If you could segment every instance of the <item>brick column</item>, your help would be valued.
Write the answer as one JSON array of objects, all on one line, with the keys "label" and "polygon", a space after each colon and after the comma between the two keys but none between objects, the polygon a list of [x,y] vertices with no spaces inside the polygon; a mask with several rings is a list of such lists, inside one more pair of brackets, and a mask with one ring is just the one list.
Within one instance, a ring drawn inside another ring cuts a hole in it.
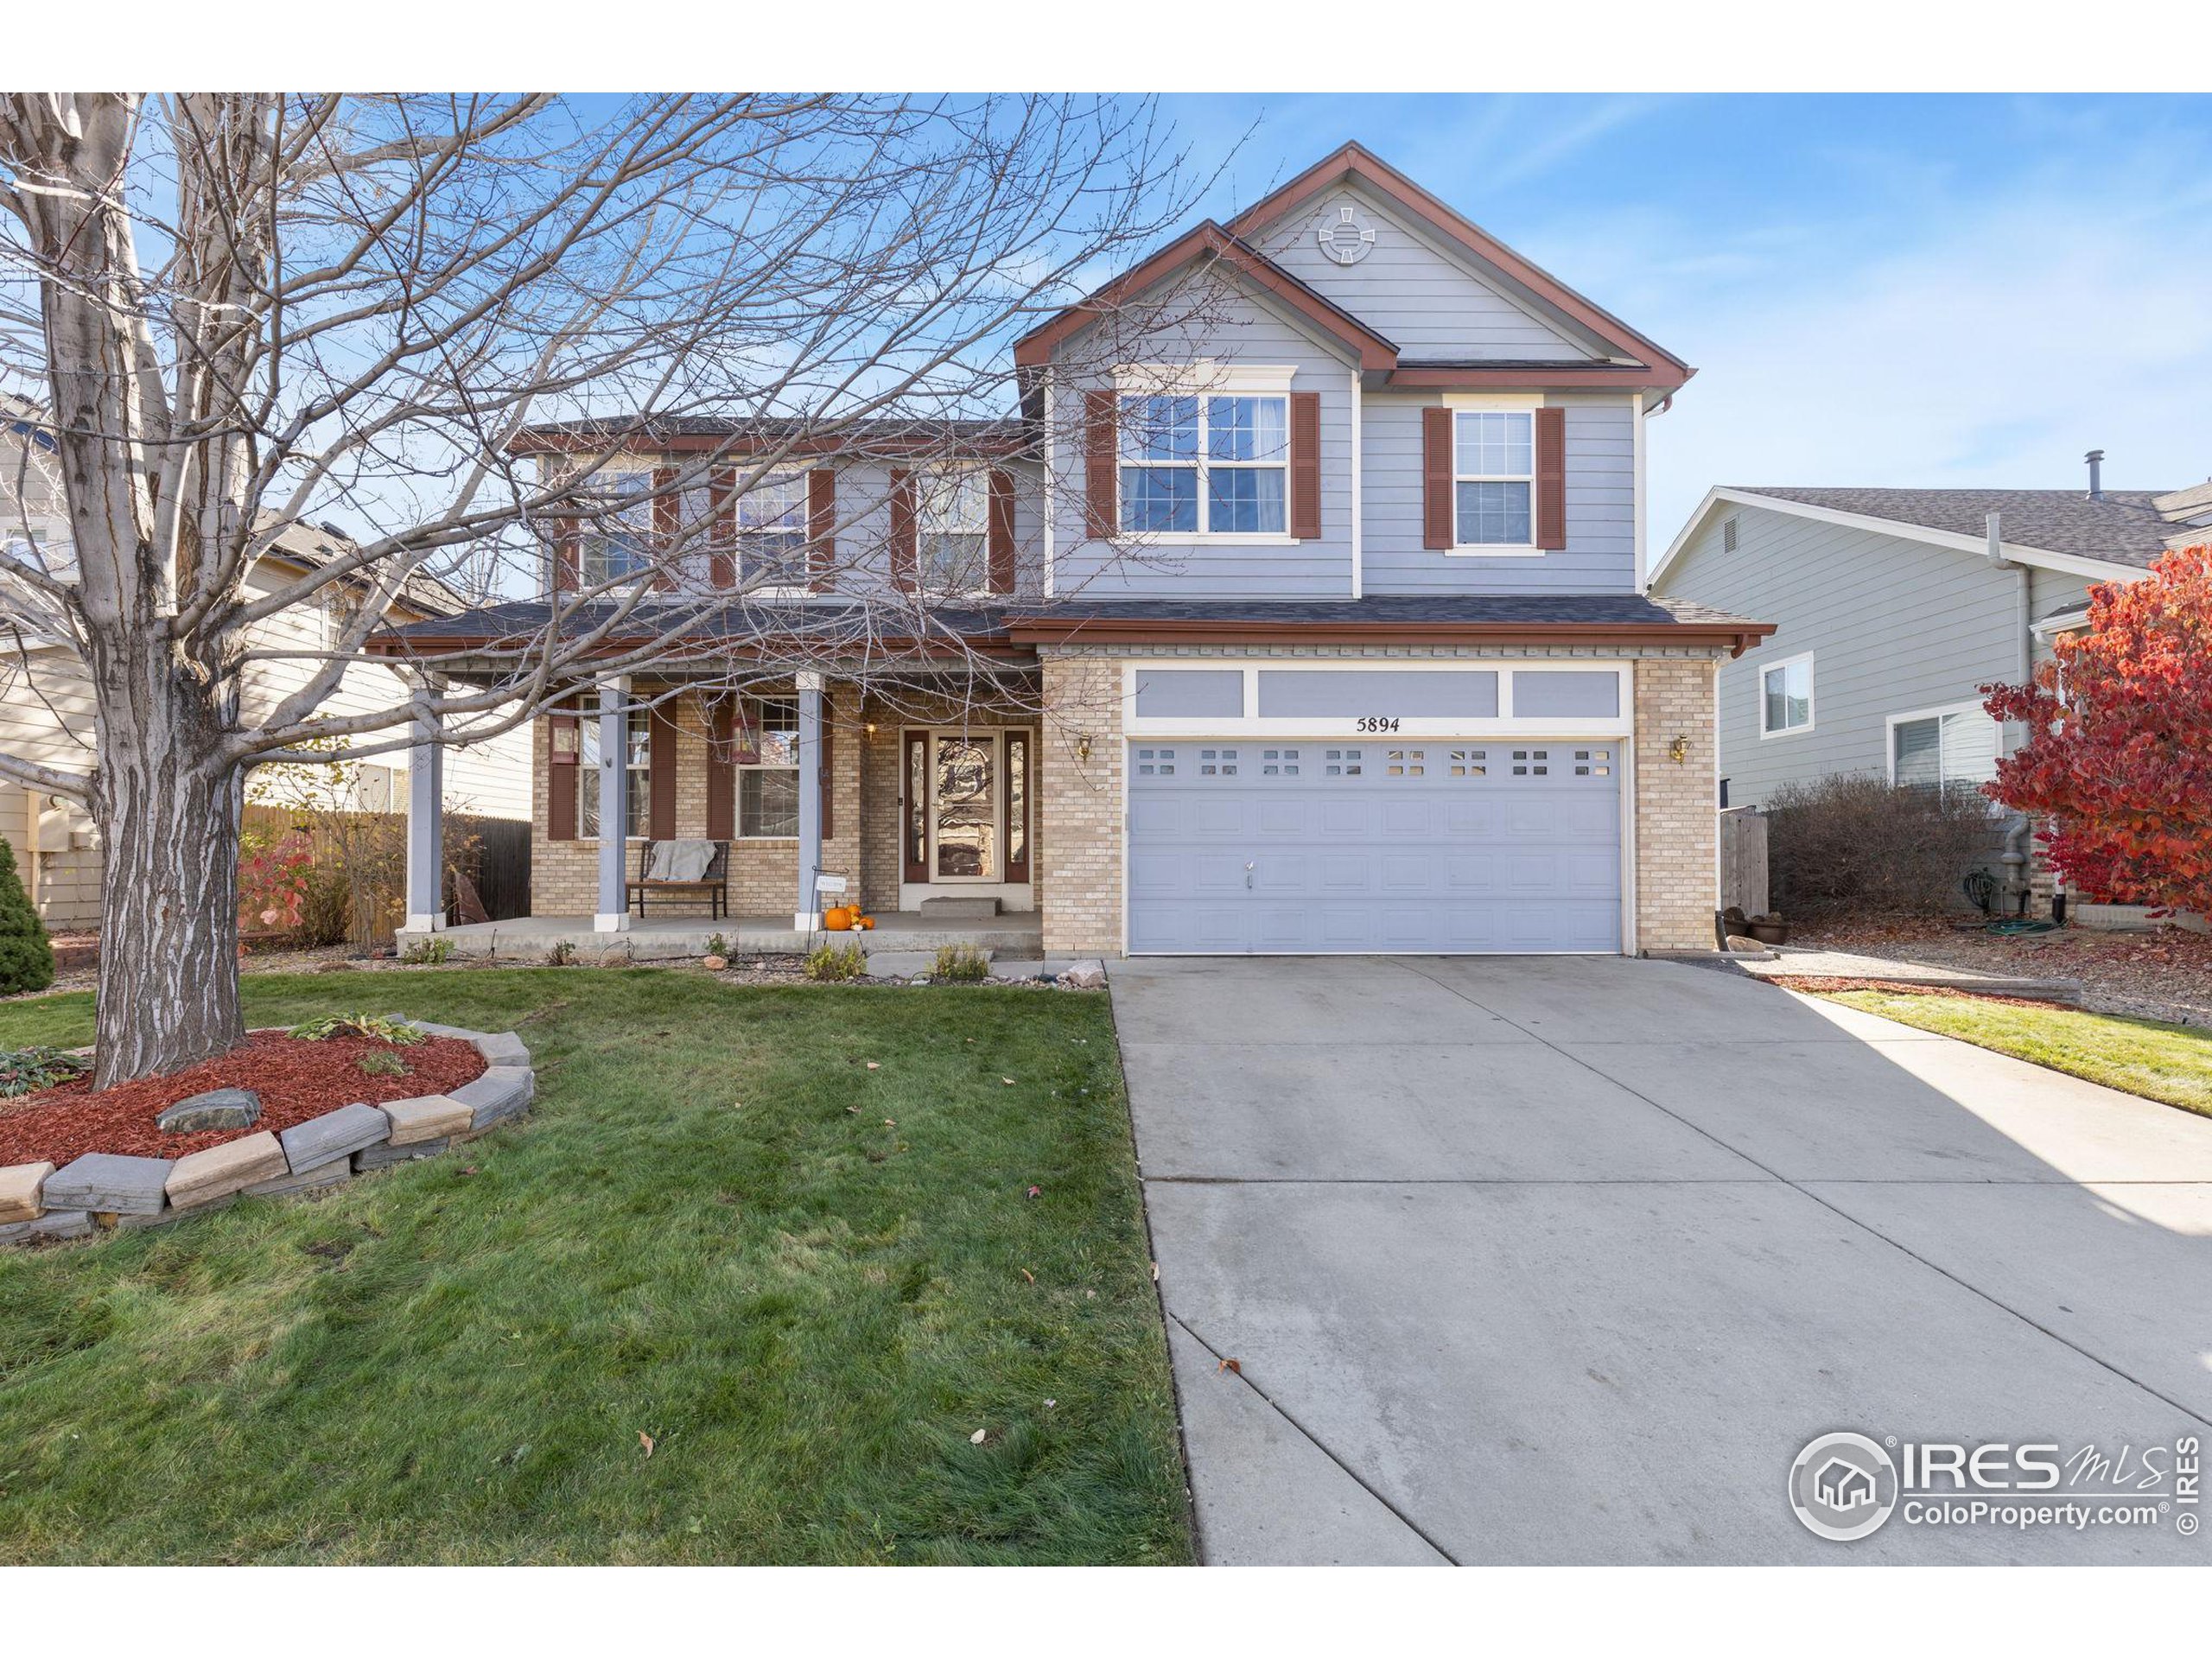
[{"label": "brick column", "polygon": [[[1715,733],[1717,663],[1713,659],[1642,659],[1635,664],[1637,944],[1641,950],[1712,950],[1714,947],[1713,919],[1718,893]],[[1670,747],[1677,736],[1688,740],[1684,760],[1670,760]]]},{"label": "brick column", "polygon": [[[1046,952],[1053,956],[1109,956],[1122,953],[1124,745],[1122,739],[1121,664],[1108,658],[1050,657],[1043,664],[1044,725],[1039,745],[1035,803],[1039,830],[1035,874]],[[1087,739],[1088,759],[1080,752]]]}]

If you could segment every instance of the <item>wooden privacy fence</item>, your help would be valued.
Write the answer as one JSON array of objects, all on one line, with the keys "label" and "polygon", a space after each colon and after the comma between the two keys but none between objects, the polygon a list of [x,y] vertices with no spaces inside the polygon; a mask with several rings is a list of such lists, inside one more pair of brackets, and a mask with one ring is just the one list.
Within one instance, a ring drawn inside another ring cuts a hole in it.
[{"label": "wooden privacy fence", "polygon": [[1767,819],[1757,809],[1735,807],[1719,813],[1719,898],[1722,908],[1739,907],[1749,916],[1765,914],[1770,909]]},{"label": "wooden privacy fence", "polygon": [[[279,805],[249,804],[243,810],[242,830],[276,836],[293,830],[306,836],[315,867],[345,872],[348,916],[337,918],[343,934],[361,944],[390,941],[404,911],[406,817],[404,813],[304,810]],[[449,920],[454,913],[456,871],[473,882],[490,920],[525,917],[530,912],[531,827],[528,821],[448,813],[444,819],[444,904]]]}]

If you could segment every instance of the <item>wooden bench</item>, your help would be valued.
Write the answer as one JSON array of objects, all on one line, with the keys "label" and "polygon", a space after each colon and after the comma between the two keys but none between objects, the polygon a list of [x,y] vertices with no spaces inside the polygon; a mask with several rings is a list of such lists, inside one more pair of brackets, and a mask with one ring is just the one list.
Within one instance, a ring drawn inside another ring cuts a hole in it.
[{"label": "wooden bench", "polygon": [[[701,877],[689,881],[668,880],[641,875],[627,881],[627,899],[635,904],[639,918],[645,918],[648,893],[705,896],[710,904],[710,920],[728,918],[727,879],[729,843],[727,840],[715,840],[714,854]],[[646,841],[639,868],[644,872],[653,868],[661,842]]]}]

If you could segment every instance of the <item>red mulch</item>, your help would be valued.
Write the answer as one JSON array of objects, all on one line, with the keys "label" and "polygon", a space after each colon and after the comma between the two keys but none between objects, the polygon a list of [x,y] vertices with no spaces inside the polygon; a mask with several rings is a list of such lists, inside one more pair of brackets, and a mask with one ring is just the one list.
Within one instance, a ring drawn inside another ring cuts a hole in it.
[{"label": "red mulch", "polygon": [[[448,1092],[482,1074],[486,1064],[470,1043],[454,1038],[431,1038],[408,1047],[350,1035],[308,1043],[273,1030],[252,1033],[231,1053],[167,1077],[143,1079],[95,1092],[85,1078],[0,1103],[0,1166],[48,1160],[61,1166],[87,1151],[174,1158],[260,1131],[280,1131],[355,1101],[371,1103]],[[262,1113],[254,1128],[166,1135],[156,1125],[158,1112],[192,1095],[226,1086],[248,1087],[261,1096]],[[409,1069],[404,1076],[365,1073],[357,1064],[363,1054],[379,1051],[397,1055]]]}]

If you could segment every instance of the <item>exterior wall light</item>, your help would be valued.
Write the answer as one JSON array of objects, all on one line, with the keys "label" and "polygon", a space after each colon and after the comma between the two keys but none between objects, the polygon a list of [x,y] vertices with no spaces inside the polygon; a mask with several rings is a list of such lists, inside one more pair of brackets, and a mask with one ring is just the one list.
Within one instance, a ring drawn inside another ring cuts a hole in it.
[{"label": "exterior wall light", "polygon": [[1669,760],[1676,764],[1685,763],[1688,757],[1689,739],[1685,735],[1677,735],[1670,742],[1668,753]]}]

